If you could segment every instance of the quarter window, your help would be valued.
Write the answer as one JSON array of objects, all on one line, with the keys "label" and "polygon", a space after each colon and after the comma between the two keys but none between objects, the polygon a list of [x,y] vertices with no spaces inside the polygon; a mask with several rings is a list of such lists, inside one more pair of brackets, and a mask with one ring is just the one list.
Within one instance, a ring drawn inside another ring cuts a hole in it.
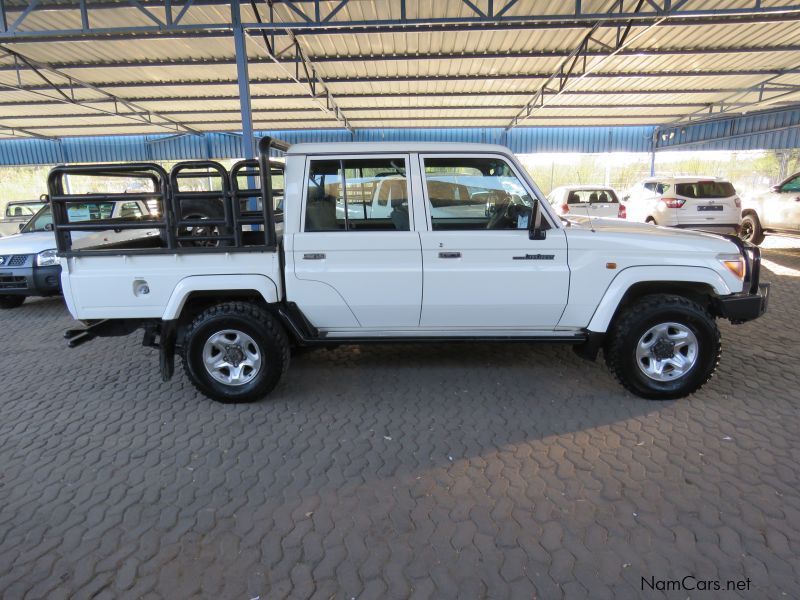
[{"label": "quarter window", "polygon": [[310,164],[306,206],[305,231],[410,231],[408,191],[405,160],[401,158],[378,159],[313,160]]},{"label": "quarter window", "polygon": [[424,162],[428,204],[433,230],[527,229],[532,211],[533,201],[509,165],[503,159],[469,157],[449,158],[427,157]]}]

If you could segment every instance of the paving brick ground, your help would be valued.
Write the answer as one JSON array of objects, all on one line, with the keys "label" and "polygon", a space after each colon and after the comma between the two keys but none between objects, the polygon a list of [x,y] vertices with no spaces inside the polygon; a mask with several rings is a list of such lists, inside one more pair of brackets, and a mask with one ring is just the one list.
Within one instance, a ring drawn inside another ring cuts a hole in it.
[{"label": "paving brick ground", "polygon": [[[0,314],[3,340],[0,364],[0,595],[4,598],[407,598],[592,598],[663,597],[660,592],[641,592],[641,578],[751,579],[751,592],[730,592],[722,597],[800,598],[800,381],[797,358],[800,347],[800,249],[797,244],[772,242],[765,278],[774,281],[771,311],[763,320],[738,327],[723,324],[724,351],[721,368],[711,384],[691,399],[656,404],[626,394],[600,366],[579,361],[568,348],[548,346],[444,345],[345,348],[296,356],[287,377],[269,400],[250,406],[222,406],[197,395],[182,374],[166,386],[159,381],[155,351],[140,349],[138,337],[98,340],[77,350],[66,350],[60,334],[71,322],[59,299],[43,300]],[[716,598],[716,593],[683,593],[667,597]]]}]

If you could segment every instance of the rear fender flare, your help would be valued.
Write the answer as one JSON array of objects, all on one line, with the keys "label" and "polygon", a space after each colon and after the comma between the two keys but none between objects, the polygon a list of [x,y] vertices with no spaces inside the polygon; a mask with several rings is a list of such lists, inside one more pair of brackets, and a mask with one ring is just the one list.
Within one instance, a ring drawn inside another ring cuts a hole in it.
[{"label": "rear fender flare", "polygon": [[614,278],[604,294],[587,327],[590,332],[606,332],[615,314],[620,303],[627,292],[632,286],[639,283],[654,282],[674,282],[703,284],[711,287],[718,296],[727,295],[733,293],[721,276],[711,268],[695,266],[682,266],[678,267],[664,266],[641,266],[625,268]]},{"label": "rear fender flare", "polygon": [[162,319],[171,320],[179,318],[189,295],[194,292],[220,292],[240,290],[256,290],[268,304],[278,303],[278,290],[274,281],[267,276],[254,274],[243,275],[207,275],[189,276],[179,281],[175,287],[166,306]]}]

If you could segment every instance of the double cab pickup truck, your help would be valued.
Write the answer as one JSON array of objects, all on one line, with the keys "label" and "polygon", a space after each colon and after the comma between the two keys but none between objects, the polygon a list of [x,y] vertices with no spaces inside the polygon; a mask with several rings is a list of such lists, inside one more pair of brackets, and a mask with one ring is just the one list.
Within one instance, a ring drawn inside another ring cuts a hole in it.
[{"label": "double cab pickup truck", "polygon": [[[630,392],[649,399],[670,399],[692,394],[711,378],[721,354],[717,317],[739,323],[760,317],[767,307],[769,285],[759,283],[760,250],[736,238],[664,228],[649,224],[556,214],[510,150],[502,146],[434,143],[351,143],[286,145],[269,137],[260,140],[259,159],[241,161],[228,170],[212,160],[177,163],[169,173],[154,163],[59,166],[51,172],[48,183],[65,299],[72,316],[84,324],[65,333],[71,347],[101,336],[127,335],[142,327],[145,345],[158,348],[164,381],[173,376],[175,355],[180,355],[187,377],[204,395],[222,402],[249,402],[267,396],[288,368],[293,347],[418,341],[557,342],[572,344],[579,356],[594,360],[602,349],[608,368]],[[125,198],[159,205],[153,214],[134,220],[71,220],[68,207],[75,202],[120,200],[115,193],[71,195],[63,179],[72,175],[141,177],[149,186]],[[112,229],[149,228],[158,232],[112,248],[73,247],[71,239],[75,231]],[[202,222],[187,220],[183,207],[186,202],[213,205]],[[191,181],[209,182],[204,190],[189,186]]]}]

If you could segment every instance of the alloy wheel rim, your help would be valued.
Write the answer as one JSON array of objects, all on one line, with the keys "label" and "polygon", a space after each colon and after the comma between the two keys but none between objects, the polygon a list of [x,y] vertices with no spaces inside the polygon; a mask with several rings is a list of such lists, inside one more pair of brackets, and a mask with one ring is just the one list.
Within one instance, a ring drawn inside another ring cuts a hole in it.
[{"label": "alloy wheel rim", "polygon": [[664,382],[674,381],[686,375],[696,364],[699,352],[699,345],[696,335],[685,325],[674,322],[666,322],[651,327],[642,335],[636,347],[636,361],[639,368],[645,376],[655,381]]},{"label": "alloy wheel rim", "polygon": [[241,331],[233,329],[227,329],[212,334],[204,344],[202,356],[205,368],[209,375],[215,380],[226,385],[239,386],[249,383],[258,375],[262,367],[262,354],[255,340],[249,335]]},{"label": "alloy wheel rim", "polygon": [[741,236],[745,241],[749,241],[752,237],[754,232],[754,228],[748,221],[744,221],[741,226]]}]

